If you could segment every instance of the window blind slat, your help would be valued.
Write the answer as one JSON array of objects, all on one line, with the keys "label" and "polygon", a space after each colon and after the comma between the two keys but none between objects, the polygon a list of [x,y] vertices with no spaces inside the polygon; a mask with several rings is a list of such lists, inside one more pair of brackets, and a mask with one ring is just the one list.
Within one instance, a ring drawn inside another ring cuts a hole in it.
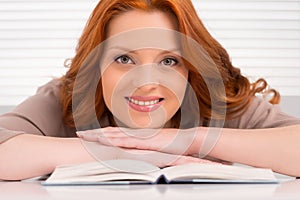
[{"label": "window blind slat", "polygon": [[61,56],[62,55],[73,55],[74,50],[70,49],[13,49],[1,50],[0,48],[0,59],[3,58],[25,58],[23,57],[30,58],[34,58],[38,57],[45,58],[56,58]]},{"label": "window blind slat", "polygon": [[0,19],[2,20],[11,21],[20,20],[18,21],[33,20],[39,20],[37,21],[46,20],[58,20],[62,19],[69,20],[67,19],[76,20],[83,20],[85,19],[85,15],[83,15],[82,11],[71,10],[63,11],[58,11],[56,10],[52,11],[46,10],[48,11],[43,11],[37,10],[39,11],[26,11],[28,12],[20,11],[4,11],[0,12]]},{"label": "window blind slat", "polygon": [[198,1],[194,1],[195,3],[194,2],[195,7],[199,10],[211,10],[216,11],[214,10],[222,11],[226,10],[227,11],[250,11],[248,10],[255,11],[300,11],[300,7],[299,2],[295,1],[274,1],[271,3],[267,1],[259,1],[259,5],[257,1],[238,1],[240,2],[232,1],[204,1],[200,0]]},{"label": "window blind slat", "polygon": [[9,95],[1,94],[0,103],[0,105],[5,106],[13,106],[17,105],[21,102],[22,102],[28,98],[28,95]]},{"label": "window blind slat", "polygon": [[[84,11],[87,13],[92,9],[94,5],[92,4],[86,3],[83,1],[76,1],[72,0],[72,4],[68,1],[40,1],[36,1],[35,3],[28,1],[0,1],[1,4],[0,11],[6,11],[4,12],[15,11],[37,11],[37,12],[53,10],[54,11],[60,10],[58,11],[73,10]],[[18,7],[15,6],[18,5]]]},{"label": "window blind slat", "polygon": [[3,86],[11,86],[20,87],[20,88],[24,86],[33,86],[37,87],[52,79],[51,75],[50,75],[46,77],[40,77],[36,78],[28,77],[20,76],[22,77],[13,77],[13,79],[10,77],[1,77],[0,81],[0,85]]},{"label": "window blind slat", "polygon": [[243,39],[237,38],[235,39],[220,39],[219,42],[220,42],[227,48],[248,48],[253,49],[251,48],[270,49],[298,49],[296,50],[300,49],[300,39],[284,39],[276,40],[276,42],[273,42],[275,41],[271,39],[265,40],[267,39],[252,39],[254,38],[248,39]]},{"label": "window blind slat", "polygon": [[2,92],[3,96],[27,96],[29,94],[33,94],[35,93],[37,88],[34,86],[23,86],[18,88],[14,86],[0,86],[0,91],[4,91]]},{"label": "window blind slat", "polygon": [[235,19],[246,20],[244,19],[250,20],[248,19],[255,20],[300,20],[300,16],[299,11],[274,11],[270,12],[262,11],[201,11],[200,9],[199,14],[202,18],[203,19],[232,19],[230,20]]},{"label": "window blind slat", "polygon": [[72,37],[72,36],[76,38],[80,35],[81,31],[82,30],[22,30],[20,31],[17,30],[13,31],[1,31],[0,34],[0,39],[11,39],[15,38],[30,39],[36,38],[41,39],[56,39],[60,38],[65,39]]},{"label": "window blind slat", "polygon": [[275,87],[276,85],[276,87],[283,86],[298,87],[299,90],[300,84],[300,79],[297,77],[267,77],[269,82],[270,82],[271,85]]},{"label": "window blind slat", "polygon": [[210,28],[214,30],[229,30],[233,29],[238,30],[238,29],[245,30],[256,30],[254,29],[263,30],[299,30],[300,28],[300,21],[298,20],[262,20],[264,19],[258,20],[250,20],[252,19],[247,20],[243,19],[244,20],[234,19],[224,19],[214,20],[208,19],[203,23]]},{"label": "window blind slat", "polygon": [[23,21],[21,24],[19,20],[13,21],[9,21],[1,20],[0,18],[0,30],[23,30],[21,29],[37,30],[44,29],[42,30],[69,29],[73,29],[77,30],[81,29],[84,25],[86,21],[87,20],[78,20],[72,19],[68,20],[64,19],[58,20],[29,20]]},{"label": "window blind slat", "polygon": [[49,39],[45,40],[41,39],[21,39],[17,41],[12,39],[0,39],[0,49],[20,49],[24,48],[39,49],[71,49],[75,47],[74,45],[77,41],[78,40],[72,39]]},{"label": "window blind slat", "polygon": [[299,39],[300,37],[300,31],[298,30],[251,30],[219,30],[215,33],[219,35],[219,38],[224,38],[237,39],[244,38],[242,39],[252,38],[267,39],[265,40],[276,39]]},{"label": "window blind slat", "polygon": [[300,58],[271,58],[273,59],[265,58],[234,58],[232,63],[246,69],[248,68],[255,67],[263,67],[269,70],[270,71],[275,68],[279,68],[280,70],[293,67],[294,68],[297,70],[299,70],[299,68]]},{"label": "window blind slat", "polygon": [[256,58],[269,58],[270,60],[274,57],[283,58],[299,58],[300,56],[300,51],[297,49],[284,49],[286,50],[278,49],[266,49],[268,50],[260,49],[228,49],[228,50],[234,59],[234,57],[241,58],[251,58],[255,59]]},{"label": "window blind slat", "polygon": [[16,71],[21,68],[23,70],[27,70],[25,69],[32,70],[49,70],[49,74],[51,71],[51,69],[56,68],[60,69],[64,68],[62,67],[65,60],[64,56],[63,58],[58,57],[54,59],[38,58],[32,58],[16,59],[13,61],[10,59],[0,59],[0,69],[1,71],[7,69],[12,69]]},{"label": "window blind slat", "polygon": [[[12,68],[2,69],[1,71],[0,78],[4,78],[8,76],[13,77],[37,77],[35,78],[44,77],[54,76],[58,74],[63,74],[65,70],[62,69],[64,68],[52,68],[46,69],[45,67],[41,67],[41,69],[38,69],[32,70],[32,68],[29,68],[22,70],[22,74],[20,74],[16,75],[16,69]],[[51,71],[49,74],[49,69],[51,69]]]},{"label": "window blind slat", "polygon": [[246,74],[254,74],[269,77],[286,77],[299,78],[300,76],[300,70],[299,70],[296,68],[285,68],[285,70],[283,70],[279,68],[272,69],[271,72],[269,68],[265,68],[264,66],[258,67],[245,67],[244,65],[243,72]]}]

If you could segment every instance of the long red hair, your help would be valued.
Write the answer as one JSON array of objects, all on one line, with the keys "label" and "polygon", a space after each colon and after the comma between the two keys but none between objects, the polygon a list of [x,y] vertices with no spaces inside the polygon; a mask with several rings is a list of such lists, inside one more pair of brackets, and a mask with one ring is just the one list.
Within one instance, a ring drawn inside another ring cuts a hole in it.
[{"label": "long red hair", "polygon": [[[71,61],[70,67],[66,74],[61,79],[61,100],[63,111],[63,118],[65,123],[71,127],[75,127],[74,120],[74,115],[82,120],[80,126],[87,126],[91,123],[91,118],[86,111],[91,105],[89,101],[94,98],[93,109],[95,110],[98,119],[105,115],[112,116],[106,107],[103,98],[101,82],[99,80],[95,98],[82,97],[80,104],[73,106],[72,96],[82,94],[82,91],[88,91],[90,86],[88,80],[93,79],[99,79],[100,71],[88,65],[84,66],[82,77],[79,82],[80,87],[74,90],[74,84],[80,69],[91,52],[102,42],[106,39],[105,37],[107,26],[112,18],[125,12],[131,10],[136,9],[148,12],[159,11],[168,12],[174,15],[177,19],[180,32],[190,37],[198,43],[209,55],[212,59],[222,77],[226,95],[221,95],[215,94],[220,102],[224,102],[226,107],[226,119],[233,118],[245,111],[251,102],[252,97],[257,93],[266,91],[267,85],[265,80],[261,79],[251,84],[247,78],[242,75],[239,69],[233,66],[226,51],[209,33],[199,18],[190,0],[101,0],[93,11],[79,40],[76,51],[76,55]],[[212,106],[211,95],[206,82],[203,77],[195,67],[186,62],[186,65],[189,70],[189,82],[195,93],[199,104],[200,114],[200,118],[208,121],[212,118],[218,118],[218,114],[212,111]],[[275,103],[279,103],[279,93],[274,90],[268,90],[274,94],[270,102]],[[178,114],[172,119],[175,123],[174,127],[178,127],[179,121]]]}]

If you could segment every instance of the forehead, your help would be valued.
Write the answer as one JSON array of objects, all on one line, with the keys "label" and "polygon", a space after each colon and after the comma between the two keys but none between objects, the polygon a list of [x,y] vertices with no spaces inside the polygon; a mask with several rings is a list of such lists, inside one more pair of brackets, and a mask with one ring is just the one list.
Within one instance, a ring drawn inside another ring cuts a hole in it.
[{"label": "forehead", "polygon": [[140,50],[159,50],[163,52],[171,52],[181,54],[181,39],[182,37],[180,33],[176,31],[168,29],[154,28],[142,28],[140,29],[136,29],[120,33],[110,37],[104,41],[101,45],[102,45],[104,51],[102,52],[104,57],[108,55],[117,53],[118,54],[123,53],[125,54],[130,52],[134,52]]},{"label": "forehead", "polygon": [[136,29],[149,28],[158,28],[174,30],[178,30],[178,27],[176,18],[172,14],[159,11],[153,11],[149,12],[138,10],[131,10],[114,17],[110,22],[107,27],[107,35],[106,35],[108,38],[115,35],[128,31]]},{"label": "forehead", "polygon": [[176,49],[180,49],[180,35],[178,31],[176,17],[169,13],[165,13],[157,10],[157,11],[148,12],[139,10],[132,10],[123,13],[113,18],[108,25],[106,35],[106,39],[103,43],[106,49],[113,49],[116,47],[120,49],[128,49],[129,51],[133,51],[141,49],[148,49],[148,48],[165,50]]}]

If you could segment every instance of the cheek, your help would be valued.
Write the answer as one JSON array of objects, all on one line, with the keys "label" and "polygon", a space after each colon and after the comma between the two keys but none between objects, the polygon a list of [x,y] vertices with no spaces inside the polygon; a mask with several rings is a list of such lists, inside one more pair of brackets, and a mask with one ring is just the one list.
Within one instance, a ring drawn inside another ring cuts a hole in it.
[{"label": "cheek", "polygon": [[167,113],[169,119],[170,118],[177,112],[177,111],[180,107],[181,103],[180,101],[181,101],[178,96],[178,94],[174,94],[174,91],[169,90],[171,89],[166,89],[165,87],[164,95],[165,93],[166,101],[164,105],[163,105]]},{"label": "cheek", "polygon": [[101,79],[103,94],[103,96],[106,106],[110,108],[111,106],[112,95],[115,88],[119,79],[120,79],[118,73],[114,72],[114,70],[108,68],[102,75]]},{"label": "cheek", "polygon": [[172,93],[173,94],[170,94],[171,99],[172,99],[169,104],[169,106],[171,109],[172,110],[175,112],[177,112],[177,109],[180,107],[181,103],[177,96],[176,95]]}]

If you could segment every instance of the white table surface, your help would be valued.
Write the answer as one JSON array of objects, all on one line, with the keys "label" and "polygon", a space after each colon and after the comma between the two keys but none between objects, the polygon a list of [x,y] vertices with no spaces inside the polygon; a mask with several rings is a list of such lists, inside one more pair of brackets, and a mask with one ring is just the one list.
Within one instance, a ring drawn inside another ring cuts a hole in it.
[{"label": "white table surface", "polygon": [[220,199],[224,200],[231,199],[243,200],[248,199],[254,200],[258,199],[263,200],[273,199],[280,200],[284,200],[288,199],[295,200],[300,200],[300,179],[295,180],[287,180],[283,181],[278,184],[179,184],[167,185],[163,184],[155,185],[115,185],[81,186],[42,186],[39,181],[15,182],[0,182],[0,200],[37,200],[60,199],[68,200],[71,199],[89,200],[95,199],[99,200],[103,199],[108,200],[120,199],[123,200],[128,199],[132,200],[139,199],[143,200],[152,199],[160,200],[161,199],[177,199],[188,200],[195,199],[199,200],[208,199]]}]

